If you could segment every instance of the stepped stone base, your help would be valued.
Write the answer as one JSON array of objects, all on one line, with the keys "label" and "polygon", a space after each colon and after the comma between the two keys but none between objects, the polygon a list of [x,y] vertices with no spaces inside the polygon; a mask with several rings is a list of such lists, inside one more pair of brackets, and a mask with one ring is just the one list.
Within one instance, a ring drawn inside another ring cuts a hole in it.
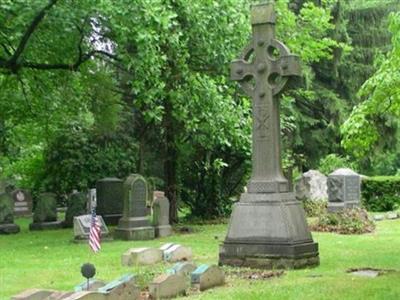
[{"label": "stepped stone base", "polygon": [[114,238],[116,239],[129,240],[150,240],[155,238],[155,231],[154,227],[148,226],[148,227],[126,228],[116,228],[114,234]]},{"label": "stepped stone base", "polygon": [[18,225],[14,224],[0,224],[0,234],[15,234],[20,232],[20,227]]},{"label": "stepped stone base", "polygon": [[29,229],[32,231],[47,230],[51,230],[60,229],[64,227],[63,221],[55,221],[53,222],[34,223],[32,223],[29,225]]},{"label": "stepped stone base", "polygon": [[304,210],[301,205],[296,199],[293,193],[243,193],[240,200],[234,207],[225,241],[220,248],[219,265],[227,265],[269,269],[284,268],[300,268],[319,265],[318,244],[313,242],[311,234],[307,224]]}]

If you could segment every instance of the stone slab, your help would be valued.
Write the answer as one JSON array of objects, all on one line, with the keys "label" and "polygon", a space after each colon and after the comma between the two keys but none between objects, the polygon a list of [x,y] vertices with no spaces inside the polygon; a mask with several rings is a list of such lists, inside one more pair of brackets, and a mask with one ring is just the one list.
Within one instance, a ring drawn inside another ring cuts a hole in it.
[{"label": "stone slab", "polygon": [[152,248],[133,248],[128,250],[122,255],[121,260],[123,266],[146,265],[150,265],[155,264],[162,261],[163,255],[161,250],[160,249]]},{"label": "stone slab", "polygon": [[28,289],[16,295],[11,298],[13,300],[42,300],[54,293],[57,291],[53,290],[33,289]]},{"label": "stone slab", "polygon": [[378,215],[374,215],[373,217],[374,221],[383,221],[384,219],[384,215],[380,214]]},{"label": "stone slab", "polygon": [[198,267],[191,275],[191,279],[192,285],[199,288],[201,292],[202,291],[206,290],[213,287],[218,286],[224,285],[225,281],[225,275],[221,268],[217,266],[210,266],[203,264]]},{"label": "stone slab", "polygon": [[[74,217],[73,221],[74,237],[75,240],[88,240],[89,238],[92,216],[89,214],[85,215],[83,215]],[[98,221],[100,224],[102,240],[104,238],[109,238],[110,233],[102,217],[98,215],[97,216]]]},{"label": "stone slab", "polygon": [[49,230],[55,230],[63,228],[63,222],[61,221],[55,221],[53,222],[34,223],[32,223],[29,225],[29,229],[32,231]]},{"label": "stone slab", "polygon": [[163,256],[164,260],[170,262],[186,261],[190,261],[192,258],[192,250],[190,247],[186,247],[178,244],[175,244],[170,247],[164,251]]},{"label": "stone slab", "polygon": [[164,274],[155,278],[151,284],[150,282],[149,288],[149,292],[152,299],[157,299],[172,298],[176,297],[180,295],[186,295],[186,289],[188,288],[188,284],[187,280],[183,276],[175,274]]},{"label": "stone slab", "polygon": [[192,272],[194,272],[197,268],[197,267],[194,263],[190,262],[178,262],[180,263],[176,263],[172,268],[167,271],[168,274],[175,274],[180,275],[186,277],[190,277]]},{"label": "stone slab", "polygon": [[20,229],[19,225],[13,224],[0,224],[0,234],[15,234],[20,232]]},{"label": "stone slab", "polygon": [[398,219],[399,218],[399,214],[398,216],[397,212],[389,212],[386,214],[386,218],[390,220]]}]

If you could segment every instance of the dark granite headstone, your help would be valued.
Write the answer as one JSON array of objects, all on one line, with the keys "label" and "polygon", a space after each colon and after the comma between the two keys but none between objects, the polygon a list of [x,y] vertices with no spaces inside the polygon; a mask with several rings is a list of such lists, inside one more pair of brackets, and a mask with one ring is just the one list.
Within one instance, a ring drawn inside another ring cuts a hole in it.
[{"label": "dark granite headstone", "polygon": [[338,169],[329,175],[327,180],[328,188],[328,212],[336,212],[341,211],[347,208],[352,208],[360,206],[361,191],[361,176],[355,172],[350,169]]},{"label": "dark granite headstone", "polygon": [[231,64],[231,79],[239,82],[240,86],[251,99],[253,120],[252,135],[252,174],[247,186],[247,191],[241,195],[240,200],[234,205],[226,238],[220,249],[219,258],[219,264],[224,265],[263,268],[298,268],[319,265],[318,244],[313,241],[311,233],[308,227],[304,210],[291,189],[291,185],[282,172],[281,149],[280,108],[279,96],[290,77],[301,75],[300,62],[298,57],[291,54],[289,48],[275,37],[276,14],[274,1],[251,6],[251,21],[253,33],[251,42],[244,49],[241,56]]},{"label": "dark granite headstone", "polygon": [[97,204],[96,213],[102,216],[107,225],[117,225],[119,220],[122,216],[123,208],[123,180],[116,178],[103,178],[105,179],[98,180],[96,184],[97,198]]},{"label": "dark granite headstone", "polygon": [[10,194],[6,193],[0,193],[0,234],[6,234],[17,233],[21,230],[20,229],[18,225],[14,224],[14,212],[13,208],[14,206],[13,199]]},{"label": "dark granite headstone", "polygon": [[57,229],[61,228],[63,225],[63,221],[57,221],[57,204],[56,195],[52,193],[42,193],[37,200],[36,206],[34,210],[33,217],[33,223],[29,225],[30,230]]},{"label": "dark granite headstone", "polygon": [[13,198],[14,202],[14,214],[17,216],[25,216],[29,217],[32,216],[32,198],[31,194],[27,191],[22,189],[15,189],[11,194]]},{"label": "dark granite headstone", "polygon": [[137,174],[133,174],[128,177],[124,183],[123,187],[124,195],[124,207],[123,216],[119,221],[118,226],[115,231],[115,238],[127,240],[140,240],[153,239],[155,234],[154,229],[150,224],[148,217],[146,203],[148,196],[148,190],[146,180],[141,176]]},{"label": "dark granite headstone", "polygon": [[79,192],[75,192],[70,195],[69,196],[67,202],[67,210],[65,216],[64,226],[67,227],[72,227],[73,225],[73,220],[75,216],[85,215],[86,214],[87,202],[87,195],[84,193]]}]

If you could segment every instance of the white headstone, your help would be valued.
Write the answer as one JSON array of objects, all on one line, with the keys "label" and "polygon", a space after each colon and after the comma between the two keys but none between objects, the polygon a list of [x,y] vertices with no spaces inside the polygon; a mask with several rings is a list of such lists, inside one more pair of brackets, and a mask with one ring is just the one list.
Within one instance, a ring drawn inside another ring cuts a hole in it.
[{"label": "white headstone", "polygon": [[328,199],[327,186],[327,177],[323,174],[316,170],[310,170],[309,172],[303,173],[301,177],[297,180],[295,185],[296,197],[299,200],[306,200],[319,201]]},{"label": "white headstone", "polygon": [[155,264],[162,261],[162,252],[160,249],[152,248],[133,248],[128,250],[123,254],[121,258],[121,262],[123,266],[146,265],[150,265]]}]

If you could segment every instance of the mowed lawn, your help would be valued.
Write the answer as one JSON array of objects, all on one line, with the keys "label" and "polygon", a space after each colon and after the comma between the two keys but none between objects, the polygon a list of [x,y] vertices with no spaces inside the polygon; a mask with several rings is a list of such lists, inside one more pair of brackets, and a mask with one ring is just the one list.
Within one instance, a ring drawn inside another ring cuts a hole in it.
[{"label": "mowed lawn", "polygon": [[[108,281],[130,272],[136,274],[139,284],[143,287],[156,275],[166,270],[171,265],[162,263],[149,267],[122,267],[120,261],[121,254],[130,247],[157,247],[167,242],[176,242],[192,247],[196,263],[216,264],[218,260],[218,246],[224,237],[227,224],[217,225],[193,226],[193,233],[176,235],[166,238],[151,241],[135,242],[116,241],[103,243],[101,253],[93,255],[86,244],[72,244],[72,229],[38,232],[28,232],[29,219],[20,219],[16,222],[22,226],[21,234],[0,237],[0,299],[7,299],[25,289],[34,287],[63,290],[71,290],[74,286],[83,281],[80,272],[80,266],[86,262],[93,262],[97,268],[97,278]],[[400,272],[394,272],[375,278],[361,278],[345,273],[348,268],[368,267],[400,270],[400,220],[379,222],[375,234],[348,236],[326,233],[313,233],[314,239],[319,243],[321,264],[318,268],[292,271],[286,271],[282,277],[265,280],[256,280],[244,279],[235,275],[227,275],[227,285],[201,293],[192,294],[185,299],[337,299],[400,299]],[[227,274],[233,270],[226,267]]]}]

